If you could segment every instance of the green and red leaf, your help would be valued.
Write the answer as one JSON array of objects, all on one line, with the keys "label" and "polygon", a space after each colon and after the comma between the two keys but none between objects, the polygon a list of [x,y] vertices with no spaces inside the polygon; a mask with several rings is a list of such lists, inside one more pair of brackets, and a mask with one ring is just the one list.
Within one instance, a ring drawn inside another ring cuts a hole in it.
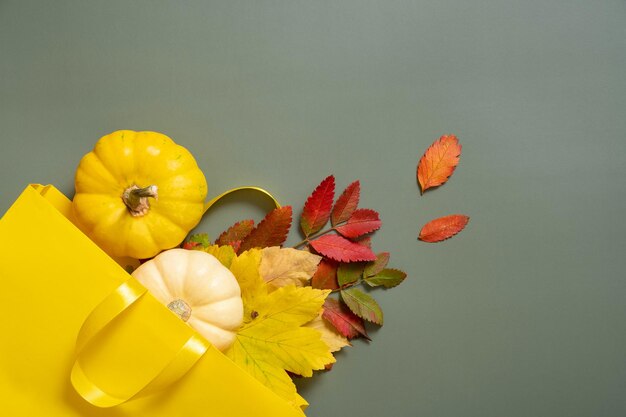
[{"label": "green and red leaf", "polygon": [[201,249],[206,248],[210,245],[210,241],[207,233],[200,233],[198,234],[194,234],[189,236],[185,241],[182,246],[183,249]]},{"label": "green and red leaf", "polygon": [[360,182],[357,180],[350,184],[343,192],[336,202],[332,210],[331,221],[333,226],[348,220],[356,209],[358,205],[360,197]]},{"label": "green and red leaf", "polygon": [[386,288],[391,288],[396,286],[403,282],[407,275],[406,273],[400,270],[394,269],[384,269],[372,276],[366,277],[365,276],[364,280],[367,284],[373,287],[379,286],[383,286]]},{"label": "green and red leaf", "polygon": [[325,235],[310,242],[310,245],[315,251],[324,256],[337,261],[342,262],[372,261],[376,259],[376,256],[371,249],[365,246],[352,242],[345,238],[337,235]]},{"label": "green and red leaf", "polygon": [[337,280],[340,288],[358,281],[363,276],[363,272],[365,267],[365,263],[361,262],[352,262],[350,263],[341,263],[338,268],[337,273]]},{"label": "green and red leaf", "polygon": [[308,198],[304,206],[300,221],[300,225],[303,232],[307,237],[321,229],[328,221],[333,203],[335,187],[335,179],[332,174],[322,181]]},{"label": "green and red leaf", "polygon": [[362,318],[373,323],[381,325],[383,324],[383,314],[382,310],[374,298],[357,288],[349,288],[340,292],[343,300],[353,313]]},{"label": "green and red leaf", "polygon": [[252,248],[263,248],[273,246],[281,246],[287,238],[288,233],[291,226],[292,218],[292,210],[291,206],[285,206],[271,211],[243,241],[239,249],[239,253]]},{"label": "green and red leaf", "polygon": [[370,340],[364,324],[363,319],[354,314],[344,303],[332,298],[327,298],[324,303],[323,318],[333,325],[333,326],[340,334],[349,339],[355,338],[359,336],[363,336],[368,340]]},{"label": "green and red leaf", "polygon": [[430,243],[434,243],[442,241],[455,235],[465,228],[469,221],[469,217],[465,215],[454,214],[432,220],[424,225],[421,230],[418,239]]},{"label": "green and red leaf", "polygon": [[376,260],[367,264],[364,270],[364,276],[367,277],[376,275],[386,267],[389,261],[390,257],[390,252],[382,252],[376,255]]},{"label": "green and red leaf", "polygon": [[355,238],[372,232],[380,228],[382,223],[377,212],[370,209],[359,209],[354,211],[352,215],[348,220],[346,224],[336,227],[337,232],[348,238]]}]

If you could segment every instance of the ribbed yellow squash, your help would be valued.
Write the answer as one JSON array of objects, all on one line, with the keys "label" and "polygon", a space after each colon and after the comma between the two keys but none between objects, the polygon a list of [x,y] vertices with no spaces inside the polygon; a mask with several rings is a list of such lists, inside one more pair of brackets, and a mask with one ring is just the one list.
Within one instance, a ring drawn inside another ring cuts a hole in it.
[{"label": "ribbed yellow squash", "polygon": [[207,184],[204,176],[190,152],[161,133],[121,130],[102,137],[96,144],[94,150],[83,157],[78,167],[75,178],[76,193],[73,202],[73,211],[75,219],[83,231],[104,250],[112,256],[142,259],[153,257],[162,250],[177,246],[200,220],[203,213],[203,203],[207,193]]}]

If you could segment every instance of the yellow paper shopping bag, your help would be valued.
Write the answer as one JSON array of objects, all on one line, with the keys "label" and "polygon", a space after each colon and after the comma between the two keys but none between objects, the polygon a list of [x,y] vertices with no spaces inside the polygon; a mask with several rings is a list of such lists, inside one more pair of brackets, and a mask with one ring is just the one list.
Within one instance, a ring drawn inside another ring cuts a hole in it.
[{"label": "yellow paper shopping bag", "polygon": [[70,201],[52,186],[28,186],[0,221],[0,278],[3,284],[0,299],[0,394],[4,416],[91,417],[198,417],[202,416],[223,417],[294,417],[302,414],[239,368],[149,295],[121,266],[102,251],[71,222]]}]

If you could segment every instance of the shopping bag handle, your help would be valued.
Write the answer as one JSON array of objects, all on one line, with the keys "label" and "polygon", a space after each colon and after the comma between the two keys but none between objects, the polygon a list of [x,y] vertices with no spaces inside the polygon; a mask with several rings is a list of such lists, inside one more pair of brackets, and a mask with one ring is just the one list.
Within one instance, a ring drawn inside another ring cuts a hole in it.
[{"label": "shopping bag handle", "polygon": [[266,190],[262,188],[254,186],[243,186],[228,190],[210,200],[204,205],[204,209],[203,213],[205,214],[215,203],[224,197],[232,193],[246,190],[259,192],[265,195],[271,199],[273,203],[276,208],[280,208],[281,206],[274,196]]},{"label": "shopping bag handle", "polygon": [[105,408],[119,405],[139,395],[173,383],[190,370],[197,361],[213,345],[194,332],[169,362],[153,375],[147,377],[144,385],[122,397],[109,394],[100,388],[89,377],[81,366],[81,355],[98,334],[106,328],[117,317],[146,294],[148,290],[133,278],[129,278],[95,308],[84,322],[77,339],[76,348],[76,358],[71,373],[71,382],[77,392],[87,401],[96,406]]}]

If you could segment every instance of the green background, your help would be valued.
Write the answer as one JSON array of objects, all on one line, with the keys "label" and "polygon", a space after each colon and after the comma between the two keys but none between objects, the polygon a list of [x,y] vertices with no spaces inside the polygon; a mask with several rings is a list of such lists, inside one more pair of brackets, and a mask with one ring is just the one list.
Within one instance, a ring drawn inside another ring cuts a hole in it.
[{"label": "green background", "polygon": [[[311,404],[308,416],[555,417],[626,416],[626,223],[626,2],[622,0],[221,1],[0,1],[0,212],[4,212],[28,182],[52,183],[71,196],[75,165],[102,135],[118,129],[160,130],[191,150],[209,180],[210,196],[243,183],[265,186],[298,213],[306,197],[326,175],[335,174],[340,190],[355,179],[362,181],[362,206],[380,211],[384,225],[374,238],[374,250],[392,252],[391,265],[409,272],[409,277],[399,289],[374,292],[385,313],[386,326],[372,333],[373,343],[359,341],[339,354],[334,370],[297,383]],[[461,163],[449,183],[420,197],[415,178],[416,162],[430,143],[446,132],[457,134],[464,148]],[[243,194],[223,202],[198,228],[214,235],[236,220],[247,217],[260,219],[268,203]],[[443,244],[426,244],[415,240],[420,227],[431,218],[460,212],[472,216],[466,231]],[[37,236],[33,237],[33,261],[37,259]],[[289,242],[300,240],[295,226]]]}]

